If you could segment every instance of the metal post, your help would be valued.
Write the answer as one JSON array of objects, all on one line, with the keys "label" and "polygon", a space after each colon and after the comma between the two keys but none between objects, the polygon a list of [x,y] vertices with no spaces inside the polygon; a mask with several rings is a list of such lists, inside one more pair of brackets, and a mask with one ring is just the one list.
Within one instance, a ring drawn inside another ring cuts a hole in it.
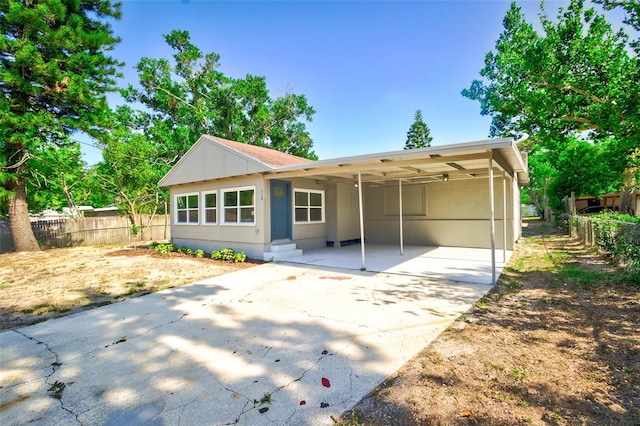
[{"label": "metal post", "polygon": [[495,220],[494,197],[493,167],[493,161],[491,157],[489,160],[489,176],[490,216],[491,242],[491,257],[492,277],[492,281],[491,283],[495,285],[496,281],[496,269],[495,246]]},{"label": "metal post", "polygon": [[503,263],[507,264],[506,263],[506,256],[507,234],[507,224],[506,220],[507,210],[506,184],[506,173],[503,169],[502,173],[503,189]]},{"label": "metal post", "polygon": [[358,184],[359,206],[360,232],[361,242],[361,249],[362,263],[361,270],[366,270],[365,253],[365,243],[364,228],[363,203],[362,188],[361,173],[358,169]]},{"label": "metal post", "polygon": [[402,185],[402,181],[403,180],[399,179],[399,220],[400,242],[400,254],[402,255],[404,254],[403,233],[403,208]]}]

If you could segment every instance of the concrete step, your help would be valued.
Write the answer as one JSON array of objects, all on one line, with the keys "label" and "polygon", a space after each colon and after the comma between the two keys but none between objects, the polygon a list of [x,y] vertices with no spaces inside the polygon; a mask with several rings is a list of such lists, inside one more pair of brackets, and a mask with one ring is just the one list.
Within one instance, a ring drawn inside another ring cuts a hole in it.
[{"label": "concrete step", "polygon": [[286,243],[282,244],[272,244],[270,250],[270,252],[277,253],[281,253],[296,250],[296,243]]},{"label": "concrete step", "polygon": [[296,248],[296,244],[291,242],[286,243],[282,243],[272,244],[269,252],[265,252],[263,257],[265,261],[277,261],[291,257],[303,255],[303,250]]},{"label": "concrete step", "polygon": [[284,252],[265,252],[263,257],[264,261],[276,261],[296,256],[300,256],[303,254],[303,250],[299,249],[294,249],[296,250],[292,250]]}]

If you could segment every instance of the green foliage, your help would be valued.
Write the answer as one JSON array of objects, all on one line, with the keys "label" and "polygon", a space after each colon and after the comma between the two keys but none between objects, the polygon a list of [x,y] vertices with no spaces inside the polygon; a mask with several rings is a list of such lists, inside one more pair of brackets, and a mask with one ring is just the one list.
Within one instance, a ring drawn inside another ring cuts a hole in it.
[{"label": "green foliage", "polygon": [[205,252],[201,249],[196,249],[198,250],[193,251],[193,255],[197,258],[203,258],[205,256]]},{"label": "green foliage", "polygon": [[109,115],[111,131],[102,135],[100,142],[102,149],[103,161],[94,166],[90,171],[92,187],[96,193],[108,193],[120,210],[127,214],[134,222],[140,213],[153,214],[162,209],[168,199],[168,190],[157,187],[157,183],[161,178],[171,167],[175,158],[167,159],[162,150],[145,133],[145,124],[148,120],[148,114],[135,111],[127,106],[121,106]]},{"label": "green foliage", "polygon": [[559,205],[561,198],[574,192],[578,195],[597,195],[624,187],[624,173],[634,165],[632,157],[640,134],[640,88],[637,84],[640,74],[637,57],[630,56],[627,46],[628,36],[621,31],[615,31],[602,15],[591,8],[585,9],[583,0],[572,0],[566,9],[560,9],[557,19],[549,19],[543,6],[540,16],[541,33],[525,20],[521,10],[514,2],[504,18],[504,30],[497,41],[495,51],[486,55],[484,68],[479,72],[484,79],[474,81],[468,89],[463,90],[463,95],[480,103],[481,113],[493,117],[489,136],[514,137],[528,136],[527,140],[520,143],[520,148],[529,151],[531,185],[538,196],[548,195],[552,205]]},{"label": "green foliage", "polygon": [[173,244],[169,243],[161,243],[156,245],[155,245],[154,249],[156,253],[166,256],[170,256],[173,251],[175,251],[175,247]]},{"label": "green foliage", "polygon": [[229,248],[224,248],[224,249],[212,251],[211,255],[212,259],[230,262],[244,262],[246,259],[246,255],[244,252],[240,252],[236,253],[233,249]]},{"label": "green foliage", "polygon": [[142,228],[142,227],[137,225],[133,225],[131,228],[131,233],[133,236],[137,236],[141,230]]},{"label": "green foliage", "polygon": [[421,110],[417,110],[414,117],[414,121],[410,127],[409,131],[407,133],[407,137],[404,149],[412,149],[430,147],[433,139],[430,135],[430,130],[423,119]]},{"label": "green foliage", "polygon": [[175,250],[179,253],[185,254],[190,256],[195,254],[194,250],[186,246],[182,246]]},{"label": "green foliage", "polygon": [[288,94],[274,99],[269,94],[264,77],[250,75],[237,79],[226,76],[218,69],[220,57],[217,53],[204,53],[192,43],[188,32],[175,30],[165,36],[166,43],[174,50],[173,60],[142,58],[137,65],[140,88],[130,86],[121,92],[129,102],[139,102],[154,113],[145,115],[144,134],[157,147],[162,158],[172,163],[182,156],[197,138],[206,133],[250,144],[270,147],[280,151],[312,159],[318,159],[312,149],[312,141],[303,120],[310,121],[315,112],[304,95]]},{"label": "green foliage", "polygon": [[[119,40],[113,36],[110,26],[101,20],[120,17],[120,3],[113,3],[109,0],[81,1],[73,2],[58,0],[28,1],[4,0],[0,17],[0,158],[3,192],[14,192],[22,197],[25,181],[37,187],[42,184],[32,179],[46,175],[41,170],[60,168],[67,174],[80,171],[73,163],[73,158],[55,152],[55,148],[65,149],[74,146],[68,136],[79,129],[95,136],[104,128],[105,114],[108,109],[105,93],[113,90],[120,64],[105,53],[114,47]],[[10,217],[12,221],[20,221],[26,218]],[[12,208],[9,215],[16,214]],[[52,175],[53,181],[60,178]]]},{"label": "green foliage", "polygon": [[[576,236],[585,241],[592,235],[593,241],[599,249],[609,254],[618,263],[624,264],[633,274],[640,275],[640,221],[632,216],[607,214],[589,217],[573,216],[569,218],[569,222],[571,235]],[[629,222],[617,220],[617,218],[625,218],[634,218]]]},{"label": "green foliage", "polygon": [[609,213],[603,213],[592,215],[591,216],[592,219],[601,219],[611,221],[616,221],[630,223],[635,223],[640,224],[640,216],[631,216],[631,215],[608,212]]}]

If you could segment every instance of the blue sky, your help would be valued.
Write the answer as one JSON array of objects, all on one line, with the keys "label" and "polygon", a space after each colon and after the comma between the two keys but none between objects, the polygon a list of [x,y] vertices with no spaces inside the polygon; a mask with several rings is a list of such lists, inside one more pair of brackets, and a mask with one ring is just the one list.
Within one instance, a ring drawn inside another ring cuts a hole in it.
[{"label": "blue sky", "polygon": [[[165,1],[123,0],[123,19],[111,23],[114,31],[122,40],[112,54],[125,63],[123,84],[137,84],[135,66],[141,57],[170,58],[172,53],[162,37],[174,29],[188,30],[194,44],[204,52],[215,52],[221,55],[221,71],[232,77],[242,77],[249,73],[265,77],[271,94],[277,96],[289,91],[305,95],[317,112],[308,127],[318,156],[322,159],[402,149],[416,110],[420,108],[436,145],[485,139],[488,133],[489,118],[480,116],[478,103],[462,97],[460,92],[478,77],[486,53],[492,49],[502,29],[502,20],[511,2],[505,0],[341,1]],[[537,22],[539,0],[519,1],[530,22]],[[91,164],[101,160],[99,151],[83,144],[84,160]],[[566,5],[569,1],[546,1],[548,14],[554,17],[559,6]]]}]

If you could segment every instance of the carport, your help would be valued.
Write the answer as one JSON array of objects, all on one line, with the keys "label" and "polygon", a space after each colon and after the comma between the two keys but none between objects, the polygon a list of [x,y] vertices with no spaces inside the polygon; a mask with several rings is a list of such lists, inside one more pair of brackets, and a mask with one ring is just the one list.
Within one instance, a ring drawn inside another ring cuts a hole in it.
[{"label": "carport", "polygon": [[[411,150],[349,157],[285,166],[264,174],[266,180],[309,180],[336,193],[327,204],[327,208],[336,214],[326,220],[329,227],[346,215],[357,216],[359,232],[357,236],[330,238],[331,230],[327,231],[327,239],[334,249],[305,249],[305,255],[292,257],[287,260],[310,264],[353,268],[357,265],[362,270],[440,275],[449,268],[456,271],[448,276],[460,276],[474,283],[474,275],[463,271],[477,268],[490,273],[489,283],[495,283],[499,270],[508,259],[514,243],[521,234],[519,186],[528,182],[526,162],[512,139],[498,139]],[[359,253],[357,263],[354,256],[355,248],[349,243],[355,243]],[[350,204],[358,209],[348,208],[349,198],[358,197]],[[436,253],[445,253],[440,258]]]},{"label": "carport", "polygon": [[[401,254],[397,245],[373,244],[366,244],[366,270],[372,272],[383,272],[389,274],[403,275],[414,277],[440,279],[451,281],[491,285],[495,279],[494,274],[498,277],[512,254],[512,250],[499,250],[495,265],[492,265],[491,249],[473,248],[405,245]],[[285,259],[286,262],[311,266],[338,268],[347,270],[360,269],[353,265],[360,265],[362,258],[362,245],[354,244],[341,247],[305,250],[303,254]]]}]

